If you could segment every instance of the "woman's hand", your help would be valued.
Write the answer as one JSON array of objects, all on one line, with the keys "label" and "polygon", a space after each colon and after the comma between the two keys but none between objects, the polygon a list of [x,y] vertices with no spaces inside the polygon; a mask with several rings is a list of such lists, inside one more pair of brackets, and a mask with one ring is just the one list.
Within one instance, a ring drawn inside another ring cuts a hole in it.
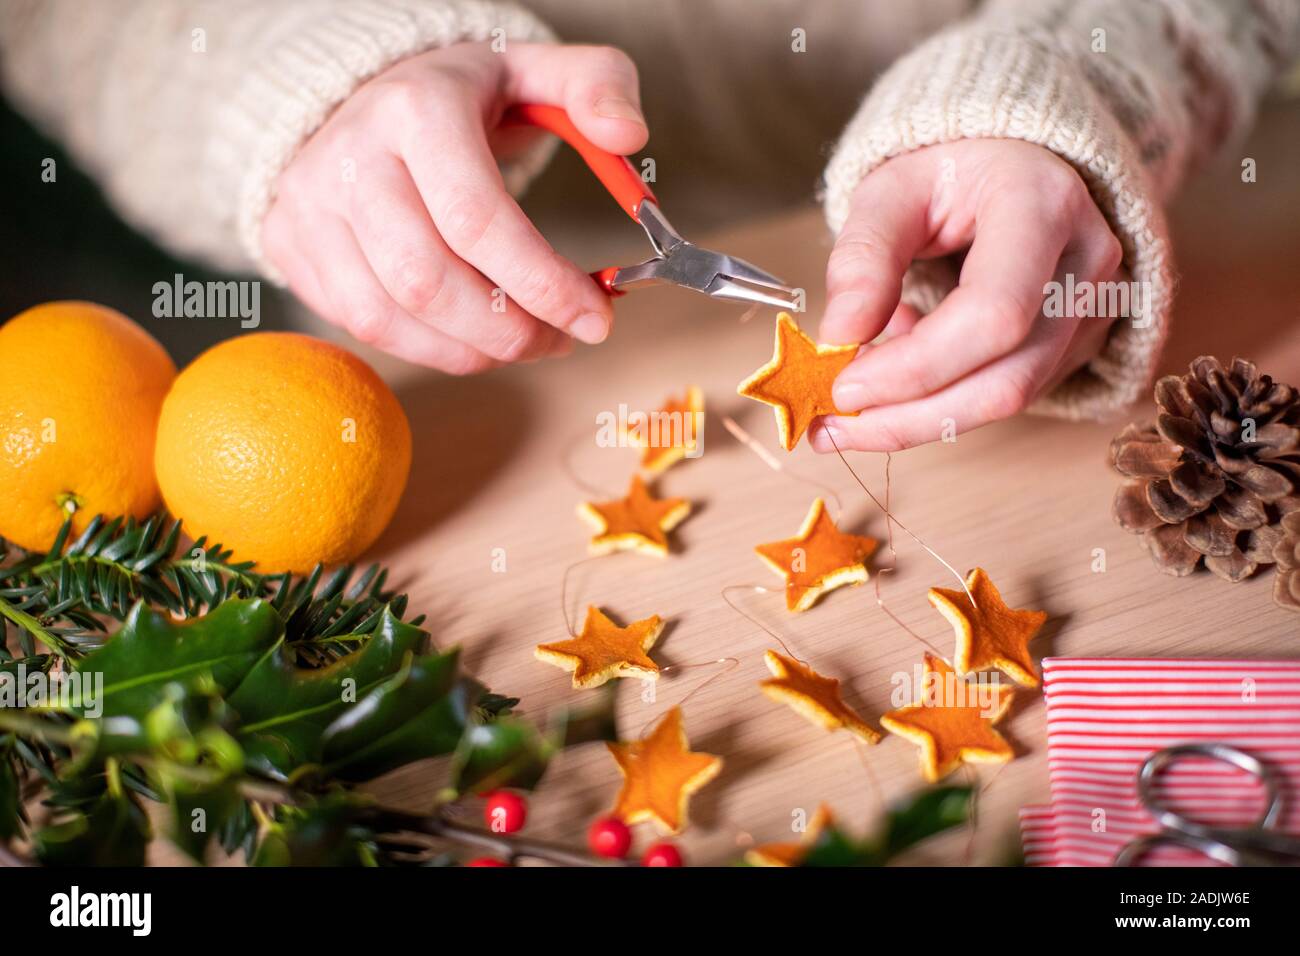
[{"label": "woman's hand", "polygon": [[564,107],[577,127],[598,146],[622,155],[642,149],[649,135],[641,111],[636,68],[622,52],[608,48],[519,43],[497,54],[486,44],[465,43],[411,57],[370,80],[349,97],[307,143],[278,179],[276,199],[263,224],[263,250],[299,297],[328,320],[348,329],[355,337],[405,359],[458,374],[569,351],[572,337],[590,344],[605,339],[612,321],[611,303],[589,276],[550,247],[505,189],[493,150],[522,145],[520,131],[495,131],[503,110],[514,102],[533,102]]},{"label": "woman's hand", "polygon": [[[1019,413],[1038,396],[1098,354],[1111,319],[1043,316],[1045,285],[1072,274],[1076,285],[1116,280],[1122,249],[1076,171],[1048,150],[1019,140],[966,140],[920,149],[889,160],[863,179],[854,192],[851,211],[829,259],[827,277],[829,301],[818,335],[826,343],[868,343],[885,331],[880,343],[869,345],[838,377],[834,390],[835,405],[843,411],[863,410],[857,417],[830,417],[813,428],[810,441],[819,452],[834,449],[825,429],[832,429],[838,447],[869,451],[898,450],[940,438],[948,427],[962,432]],[[958,286],[927,316],[899,302],[904,272],[913,260],[940,257],[966,250]]]}]

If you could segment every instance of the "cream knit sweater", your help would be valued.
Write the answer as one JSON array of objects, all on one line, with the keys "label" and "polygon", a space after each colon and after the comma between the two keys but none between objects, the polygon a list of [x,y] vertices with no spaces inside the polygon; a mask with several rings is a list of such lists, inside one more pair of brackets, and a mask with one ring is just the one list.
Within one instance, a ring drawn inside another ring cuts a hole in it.
[{"label": "cream knit sweater", "polygon": [[[302,144],[358,85],[405,56],[464,40],[553,38],[544,21],[625,47],[640,66],[653,124],[655,89],[678,90],[682,77],[707,76],[717,134],[752,152],[738,117],[750,103],[768,111],[790,93],[778,54],[796,28],[807,26],[809,53],[793,71],[825,49],[812,88],[863,89],[877,64],[899,55],[924,31],[935,32],[882,73],[843,131],[824,173],[824,203],[832,230],[843,225],[854,186],[877,165],[907,150],[966,137],[1013,137],[1048,147],[1079,170],[1124,246],[1125,266],[1152,294],[1149,322],[1117,321],[1101,356],[1039,403],[1040,409],[1073,418],[1101,417],[1139,398],[1149,381],[1167,331],[1174,281],[1162,207],[1197,161],[1232,142],[1251,125],[1255,103],[1300,46],[1300,0],[921,0],[910,4],[717,0],[533,0],[539,16],[507,3],[443,0],[0,0],[0,82],[11,101],[61,141],[102,186],[125,217],[175,251],[233,269],[266,268],[258,237],[278,176]],[[955,271],[929,266],[910,274],[905,296],[924,310],[941,298]],[[511,187],[520,190],[546,159],[540,150],[506,173]],[[718,64],[744,62],[746,49],[759,61],[717,83]],[[791,120],[796,125],[819,113],[812,105]],[[681,113],[679,97],[663,111],[670,119]]]}]

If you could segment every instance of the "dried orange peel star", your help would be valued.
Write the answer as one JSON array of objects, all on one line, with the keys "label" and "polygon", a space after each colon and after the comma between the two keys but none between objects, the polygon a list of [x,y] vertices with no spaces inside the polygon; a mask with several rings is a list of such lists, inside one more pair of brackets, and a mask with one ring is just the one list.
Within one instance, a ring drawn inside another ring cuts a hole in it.
[{"label": "dried orange peel star", "polygon": [[661,409],[651,414],[645,424],[627,428],[626,435],[629,442],[644,449],[641,465],[642,469],[652,475],[661,474],[673,465],[687,457],[697,455],[700,448],[704,423],[704,395],[697,386],[689,386],[681,400],[671,396]]},{"label": "dried orange peel star", "polygon": [[856,355],[858,345],[819,345],[802,332],[789,313],[778,314],[773,358],[738,385],[738,394],[770,405],[774,408],[780,443],[785,450],[792,451],[815,418],[828,414],[856,416],[858,412],[844,412],[837,409],[832,398],[832,387],[836,378]]},{"label": "dried orange peel star", "polygon": [[813,503],[798,534],[793,538],[756,546],[756,553],[778,574],[786,579],[787,608],[796,612],[808,609],[825,593],[840,586],[865,582],[869,576],[865,563],[879,543],[870,537],[841,532],[830,517],[821,498],[816,498]]},{"label": "dried orange peel star", "polygon": [[652,496],[639,476],[633,476],[626,498],[604,502],[583,502],[578,507],[578,515],[590,523],[596,532],[591,541],[589,550],[595,555],[630,549],[658,555],[668,554],[668,533],[690,514],[691,506],[687,500],[678,498],[658,499]]},{"label": "dried orange peel star", "polygon": [[1022,685],[1036,687],[1040,683],[1027,645],[1038,633],[1047,619],[1046,612],[1011,608],[1006,605],[994,584],[982,569],[977,568],[969,573],[965,583],[975,601],[974,606],[965,590],[932,587],[928,593],[929,602],[953,625],[956,634],[955,669],[960,675],[995,667]]},{"label": "dried orange peel star", "polygon": [[815,845],[825,829],[833,824],[833,815],[827,804],[822,804],[816,812],[798,842],[786,842],[766,844],[750,848],[745,855],[745,861],[752,866],[781,867],[795,867],[801,865],[809,852]]},{"label": "dried orange peel star", "polygon": [[629,825],[652,819],[668,833],[679,833],[687,824],[688,798],[720,773],[723,762],[718,756],[690,751],[683,725],[681,707],[673,707],[646,738],[636,741],[606,744],[624,776],[624,782],[611,814]]},{"label": "dried orange peel star", "polygon": [[765,656],[765,661],[774,678],[759,682],[762,692],[771,699],[784,703],[813,723],[830,731],[845,729],[872,744],[880,741],[880,735],[841,699],[840,680],[822,676],[800,662],[769,649]]},{"label": "dried orange peel star", "polygon": [[602,685],[612,678],[631,677],[654,681],[659,675],[659,667],[646,653],[654,644],[662,632],[664,625],[662,619],[656,615],[620,628],[597,607],[589,605],[581,632],[575,638],[555,643],[538,645],[534,652],[537,659],[572,672],[572,683],[574,688],[593,688]]},{"label": "dried orange peel star", "polygon": [[987,682],[976,683],[959,677],[950,665],[935,655],[927,653],[924,658],[923,685],[914,704],[885,714],[880,719],[881,726],[920,746],[922,772],[931,783],[942,779],[963,763],[1005,763],[1014,756],[1011,746],[992,726],[1005,715],[1014,695],[1014,688]]}]

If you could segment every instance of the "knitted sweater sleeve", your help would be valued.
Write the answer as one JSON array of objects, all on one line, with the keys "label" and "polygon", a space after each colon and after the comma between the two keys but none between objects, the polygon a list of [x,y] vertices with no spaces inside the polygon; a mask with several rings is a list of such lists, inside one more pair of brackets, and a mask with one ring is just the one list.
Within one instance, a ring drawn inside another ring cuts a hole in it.
[{"label": "knitted sweater sleeve", "polygon": [[[275,182],[298,148],[360,84],[406,56],[461,41],[553,39],[548,29],[530,14],[508,3],[449,0],[147,0],[88,3],[83,0],[5,0],[0,5],[0,81],[16,106],[49,132],[98,181],[124,217],[174,251],[233,269],[254,268],[275,275],[260,253],[260,225],[273,199]],[[545,160],[544,145],[503,171],[508,185],[517,192]]]},{"label": "knitted sweater sleeve", "polygon": [[[1197,162],[1237,139],[1251,125],[1257,100],[1294,55],[1300,30],[1300,0],[990,0],[971,18],[926,41],[894,65],[877,82],[846,129],[825,172],[825,213],[836,232],[848,216],[853,189],[864,176],[892,157],[925,146],[973,137],[1021,139],[1049,149],[1078,169],[1123,246],[1125,267],[1149,297],[1143,315],[1115,321],[1101,354],[1037,403],[1036,410],[1074,419],[1103,418],[1138,399],[1152,378],[1167,332],[1174,280],[1162,206]],[[935,304],[954,283],[954,272],[928,264],[909,273],[904,296],[924,312]]]}]

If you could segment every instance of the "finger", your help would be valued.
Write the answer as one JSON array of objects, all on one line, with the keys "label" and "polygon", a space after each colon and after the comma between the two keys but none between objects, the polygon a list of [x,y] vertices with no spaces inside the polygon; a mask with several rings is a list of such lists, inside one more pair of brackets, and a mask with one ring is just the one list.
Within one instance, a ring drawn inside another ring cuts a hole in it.
[{"label": "finger", "polygon": [[332,320],[332,308],[317,279],[315,271],[303,252],[304,246],[297,241],[290,217],[277,205],[273,205],[263,222],[262,237],[262,250],[267,259],[279,269],[289,287],[300,300],[321,317]]},{"label": "finger", "polygon": [[922,314],[915,307],[905,303],[900,303],[882,332],[877,338],[877,342],[908,333],[922,318]]},{"label": "finger", "polygon": [[637,67],[624,52],[614,47],[542,44],[510,44],[505,53],[507,99],[512,102],[540,103],[563,107],[576,127],[598,147],[620,155],[635,153],[646,145],[649,133],[642,111]]},{"label": "finger", "polygon": [[588,275],[554,251],[507,192],[487,142],[482,117],[473,101],[466,96],[439,97],[437,108],[423,113],[417,129],[405,135],[399,149],[423,201],[444,241],[461,259],[470,264],[533,316],[591,345],[607,337],[612,320],[612,307],[607,296]]},{"label": "finger", "polygon": [[[1102,352],[1115,321],[1125,321],[1127,317],[1099,316],[1081,316],[1069,346],[1052,375],[1044,391],[1051,391]],[[1132,279],[1127,269],[1118,268],[1105,281],[1116,283],[1128,283]]]},{"label": "finger", "polygon": [[866,177],[854,191],[851,210],[827,263],[828,304],[819,329],[819,340],[831,343],[863,343],[871,341],[884,327],[899,304],[904,272],[928,240],[927,212],[931,188],[929,166],[919,153],[884,165]]},{"label": "finger", "polygon": [[411,362],[439,369],[454,374],[467,374],[486,370],[501,364],[489,356],[410,316],[391,298],[372,270],[348,225],[331,215],[311,224],[310,235],[316,254],[312,260],[315,275],[328,303],[328,316],[359,340]]},{"label": "finger", "polygon": [[1104,319],[1086,317],[1079,320],[1069,344],[1043,389],[1044,394],[1051,391],[1097,356],[1101,351],[1108,338],[1112,322]]},{"label": "finger", "polygon": [[[1021,412],[1047,387],[1053,372],[1071,343],[1077,320],[1067,318],[1039,321],[1019,350],[994,362],[938,392],[915,401],[868,408],[855,417],[834,416],[822,419],[810,429],[810,443],[817,452],[851,449],[862,451],[898,451],[944,437],[947,433],[959,434]],[[826,433],[828,429],[834,434],[834,443]]]},{"label": "finger", "polygon": [[873,405],[895,405],[931,394],[1017,348],[1026,338],[1041,313],[1045,284],[1050,281],[1071,232],[1067,218],[1044,217],[1035,199],[1002,198],[986,208],[976,225],[976,236],[963,265],[959,285],[907,334],[868,350],[841,373],[832,392],[838,409],[856,410]]},{"label": "finger", "polygon": [[456,256],[437,232],[406,169],[396,157],[373,160],[365,199],[350,207],[351,225],[362,252],[388,294],[406,313],[493,358],[505,362],[525,361],[550,354],[566,335],[532,317],[503,295],[497,295],[484,277]]}]

